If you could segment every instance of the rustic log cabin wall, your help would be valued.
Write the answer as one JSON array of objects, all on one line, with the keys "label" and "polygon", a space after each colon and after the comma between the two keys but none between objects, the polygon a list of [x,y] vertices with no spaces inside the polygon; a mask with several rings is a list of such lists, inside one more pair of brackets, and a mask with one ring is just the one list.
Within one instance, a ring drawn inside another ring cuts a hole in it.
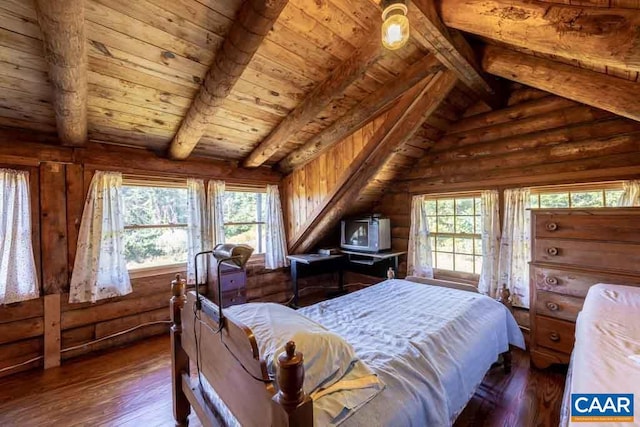
[{"label": "rustic log cabin wall", "polygon": [[[91,144],[86,148],[68,148],[31,142],[31,136],[23,132],[4,130],[0,135],[0,167],[29,170],[34,252],[42,291],[41,298],[0,307],[0,376],[44,365],[56,365],[60,361],[96,350],[118,345],[169,331],[167,324],[150,325],[113,338],[103,338],[147,323],[169,319],[170,283],[176,271],[144,276],[132,274],[133,293],[123,297],[109,299],[95,303],[68,304],[69,282],[74,263],[79,227],[88,186],[95,170],[116,170],[125,173],[226,180],[238,184],[256,184],[279,183],[281,176],[266,168],[240,171],[232,162],[192,159],[185,162],[173,162],[141,150]],[[263,261],[258,257],[248,265],[247,292],[248,300],[285,302],[292,296],[289,269],[265,270]],[[319,283],[334,283],[335,279],[331,274],[301,281],[300,288]],[[39,357],[44,357],[10,371],[1,369]],[[99,339],[105,339],[92,345],[84,345]]]}]

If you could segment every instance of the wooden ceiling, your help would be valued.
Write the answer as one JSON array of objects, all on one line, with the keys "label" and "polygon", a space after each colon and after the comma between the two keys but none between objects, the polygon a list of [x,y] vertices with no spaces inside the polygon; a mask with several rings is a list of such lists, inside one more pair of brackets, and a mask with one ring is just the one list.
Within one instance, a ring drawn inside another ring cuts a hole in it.
[{"label": "wooden ceiling", "polygon": [[[356,112],[377,105],[359,119],[371,120],[376,114],[387,110],[403,90],[397,82],[430,58],[456,74],[458,84],[412,138],[393,150],[376,176],[361,194],[363,204],[375,199],[388,182],[407,172],[472,104],[482,100],[481,109],[497,108],[506,101],[497,78],[487,72],[541,89],[638,120],[640,108],[637,99],[640,71],[640,2],[636,0],[583,0],[578,7],[559,2],[523,0],[415,0],[410,3],[411,41],[397,52],[382,51],[375,55],[364,52],[378,36],[380,21],[379,0],[278,0],[283,9],[275,11],[272,21],[260,21],[267,36],[253,41],[257,50],[246,66],[236,57],[235,70],[242,70],[220,97],[213,96],[199,120],[204,120],[202,135],[193,137],[193,155],[234,160],[252,166],[280,164],[285,173],[305,162],[292,162],[297,152],[320,140],[335,144],[335,136],[358,123],[346,123]],[[213,62],[235,55],[224,47],[227,39],[239,45],[231,30],[252,21],[241,9],[262,10],[262,0],[70,0],[63,3],[79,7],[80,13],[69,14],[65,7],[47,7],[47,0],[0,0],[0,126],[23,128],[49,134],[58,133],[62,142],[72,145],[85,134],[81,128],[75,135],[62,126],[83,119],[73,111],[82,101],[82,89],[65,87],[70,82],[86,83],[86,128],[87,140],[149,149],[166,154],[190,109],[203,113],[194,102],[207,79],[216,84]],[[594,91],[579,91],[571,88],[581,81],[555,81],[532,74],[550,64],[552,70],[563,65],[586,73],[584,79],[595,77]],[[517,62],[535,58],[532,66],[509,70],[499,60],[507,57]],[[602,92],[619,83],[622,95],[603,99]],[[60,49],[73,50],[74,56],[58,55]],[[73,59],[87,57],[86,65]]]}]

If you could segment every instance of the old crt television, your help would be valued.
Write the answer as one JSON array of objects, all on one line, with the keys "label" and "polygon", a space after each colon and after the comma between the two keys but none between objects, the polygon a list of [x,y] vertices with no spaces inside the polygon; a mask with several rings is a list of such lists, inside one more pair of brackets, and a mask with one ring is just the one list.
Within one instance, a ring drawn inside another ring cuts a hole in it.
[{"label": "old crt television", "polygon": [[371,217],[341,220],[341,248],[349,250],[374,253],[391,249],[391,230],[389,218],[384,218],[373,216]]}]

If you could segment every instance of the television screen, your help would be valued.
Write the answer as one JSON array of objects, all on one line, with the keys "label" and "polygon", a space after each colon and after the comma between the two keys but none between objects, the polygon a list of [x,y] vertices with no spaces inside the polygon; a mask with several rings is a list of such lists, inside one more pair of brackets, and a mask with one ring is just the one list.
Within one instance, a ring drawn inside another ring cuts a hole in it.
[{"label": "television screen", "polygon": [[344,243],[350,245],[367,247],[369,244],[369,235],[368,237],[369,226],[368,222],[362,221],[346,221],[345,228]]}]

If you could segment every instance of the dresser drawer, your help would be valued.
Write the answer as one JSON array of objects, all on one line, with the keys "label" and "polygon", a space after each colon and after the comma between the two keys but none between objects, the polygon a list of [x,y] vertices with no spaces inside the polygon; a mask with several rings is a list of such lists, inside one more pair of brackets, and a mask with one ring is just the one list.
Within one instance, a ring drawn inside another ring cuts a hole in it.
[{"label": "dresser drawer", "polygon": [[543,291],[538,291],[536,295],[536,313],[551,317],[575,322],[576,319],[579,312],[582,308],[584,300],[581,298],[564,295]]},{"label": "dresser drawer", "polygon": [[222,293],[222,308],[228,307],[233,305],[242,304],[246,303],[246,289],[238,289]]},{"label": "dresser drawer", "polygon": [[535,220],[535,236],[542,238],[558,238],[600,240],[624,242],[640,242],[640,222],[637,215],[604,214],[581,214],[579,210],[574,214],[537,214]]},{"label": "dresser drawer", "polygon": [[592,285],[599,283],[610,283],[626,285],[640,284],[640,276],[628,276],[611,274],[595,273],[566,270],[556,269],[532,265],[531,270],[531,279],[536,289],[562,294],[584,298]]},{"label": "dresser drawer", "polygon": [[570,354],[573,348],[575,337],[575,324],[570,322],[541,316],[536,316],[535,335],[535,342],[537,346],[541,346],[561,353]]},{"label": "dresser drawer", "polygon": [[240,271],[226,272],[221,275],[221,288],[222,292],[230,291],[244,287],[245,288],[246,276],[244,271],[238,270]]},{"label": "dresser drawer", "polygon": [[538,239],[534,240],[533,262],[540,262],[570,265],[592,269],[615,270],[622,272],[626,271],[637,274],[640,263],[640,244],[593,241],[586,241],[551,239]]}]

